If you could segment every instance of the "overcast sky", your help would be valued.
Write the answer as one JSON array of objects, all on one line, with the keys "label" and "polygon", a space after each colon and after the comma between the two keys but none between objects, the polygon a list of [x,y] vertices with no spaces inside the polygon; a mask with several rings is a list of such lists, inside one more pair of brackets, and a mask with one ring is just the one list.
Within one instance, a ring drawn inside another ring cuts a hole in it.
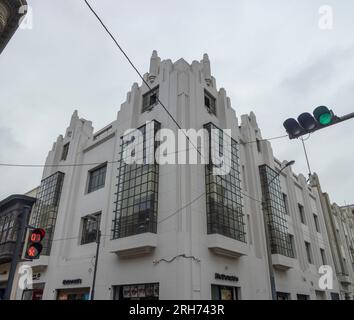
[{"label": "overcast sky", "polygon": [[[354,111],[354,0],[323,1],[307,0],[261,0],[147,1],[91,0],[91,3],[126,50],[143,74],[147,71],[152,50],[156,49],[162,59],[177,60],[182,57],[189,62],[202,59],[203,53],[208,53],[211,61],[212,74],[216,78],[218,87],[225,87],[238,116],[254,110],[264,138],[285,134],[282,124],[287,117],[297,117],[301,112],[313,110],[317,105],[327,105],[340,115]],[[81,0],[28,0],[33,12],[33,25],[31,30],[19,29],[0,56],[0,162],[42,164],[57,135],[64,133],[74,109],[78,109],[80,116],[92,121],[96,130],[113,121],[133,82],[139,82],[138,78]],[[307,142],[311,168],[319,174],[323,189],[329,192],[332,201],[339,204],[354,203],[354,119],[313,134]],[[0,167],[0,200],[11,194],[26,192],[40,183],[42,169]],[[297,160],[293,171],[308,173],[300,141],[281,140],[272,141],[274,155],[281,160]],[[320,8],[329,4],[333,10],[333,30],[319,29]]]}]

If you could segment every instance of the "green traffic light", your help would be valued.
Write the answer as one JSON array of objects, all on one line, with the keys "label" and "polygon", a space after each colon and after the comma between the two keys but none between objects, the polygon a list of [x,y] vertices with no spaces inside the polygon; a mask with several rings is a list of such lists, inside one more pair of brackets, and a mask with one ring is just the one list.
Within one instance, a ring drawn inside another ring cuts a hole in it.
[{"label": "green traffic light", "polygon": [[331,123],[333,120],[333,113],[325,106],[319,106],[314,110],[313,114],[315,118],[321,125],[325,126],[331,124]]},{"label": "green traffic light", "polygon": [[322,114],[319,118],[319,120],[320,124],[325,125],[326,125],[330,124],[332,120],[332,116],[331,113],[324,113],[326,114]]}]

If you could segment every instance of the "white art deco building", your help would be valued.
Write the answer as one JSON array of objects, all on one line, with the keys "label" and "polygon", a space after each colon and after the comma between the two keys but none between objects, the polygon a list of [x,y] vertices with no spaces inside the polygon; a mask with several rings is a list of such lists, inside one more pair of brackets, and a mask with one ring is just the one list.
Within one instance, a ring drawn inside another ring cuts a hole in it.
[{"label": "white art deco building", "polygon": [[[32,290],[18,290],[17,298],[31,299],[34,293],[44,299],[87,299],[91,291],[96,250],[97,227],[94,219],[98,219],[101,238],[94,299],[270,299],[275,296],[279,299],[337,299],[340,293],[338,280],[334,271],[333,290],[322,290],[319,286],[319,266],[334,265],[318,189],[310,186],[303,175],[295,175],[289,166],[279,172],[287,163],[275,159],[270,143],[263,139],[253,112],[238,119],[224,88],[217,89],[215,78],[211,75],[210,62],[206,54],[200,62],[194,60],[191,65],[183,59],[174,62],[160,59],[153,51],[149,72],[143,76],[150,86],[134,83],[115,120],[96,133],[90,121],[80,118],[76,110],[64,135],[59,135],[48,155],[35,206],[32,213],[31,223],[47,230],[44,249],[41,259],[26,263],[33,267],[35,283]],[[177,126],[159,103],[159,98],[182,129],[231,129],[232,140],[231,171],[226,177],[211,175],[212,165],[157,165],[127,165],[122,158],[122,137],[127,129],[138,128],[144,135],[143,144],[145,149],[156,148],[157,144],[147,144],[149,134],[154,135],[159,128],[170,128],[177,134]],[[155,131],[146,127],[146,121],[155,121]]]}]

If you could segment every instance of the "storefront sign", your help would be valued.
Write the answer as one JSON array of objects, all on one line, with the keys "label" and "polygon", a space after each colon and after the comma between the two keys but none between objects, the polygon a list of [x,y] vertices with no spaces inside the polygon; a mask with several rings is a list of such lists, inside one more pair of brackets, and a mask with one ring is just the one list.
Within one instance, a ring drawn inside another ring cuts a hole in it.
[{"label": "storefront sign", "polygon": [[77,285],[82,283],[82,279],[76,279],[72,280],[63,280],[63,285]]},{"label": "storefront sign", "polygon": [[219,280],[230,281],[237,282],[239,281],[238,277],[230,275],[220,274],[219,273],[215,273],[215,279]]}]

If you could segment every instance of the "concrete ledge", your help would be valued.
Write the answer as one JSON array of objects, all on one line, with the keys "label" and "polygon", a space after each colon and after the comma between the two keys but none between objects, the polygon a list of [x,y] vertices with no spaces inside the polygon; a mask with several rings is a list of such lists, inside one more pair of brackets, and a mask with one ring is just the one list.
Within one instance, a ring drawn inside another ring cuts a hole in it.
[{"label": "concrete ledge", "polygon": [[30,262],[30,266],[38,271],[43,270],[48,267],[49,263],[49,256],[45,256],[41,255],[39,259],[35,259]]},{"label": "concrete ledge", "polygon": [[349,276],[347,275],[338,275],[338,278],[339,282],[343,284],[344,285],[350,285],[352,282]]},{"label": "concrete ledge", "polygon": [[110,252],[115,253],[120,257],[129,257],[147,254],[151,252],[156,248],[157,244],[157,235],[152,233],[145,233],[127,237],[114,240],[111,240],[110,247]]},{"label": "concrete ledge", "polygon": [[248,248],[247,244],[240,241],[217,234],[208,234],[207,237],[207,243],[209,250],[218,255],[221,255],[233,258],[238,258],[244,255],[247,255]]},{"label": "concrete ledge", "polygon": [[292,268],[294,268],[294,259],[283,255],[277,254],[272,254],[272,263],[275,269],[282,271],[286,271]]}]

